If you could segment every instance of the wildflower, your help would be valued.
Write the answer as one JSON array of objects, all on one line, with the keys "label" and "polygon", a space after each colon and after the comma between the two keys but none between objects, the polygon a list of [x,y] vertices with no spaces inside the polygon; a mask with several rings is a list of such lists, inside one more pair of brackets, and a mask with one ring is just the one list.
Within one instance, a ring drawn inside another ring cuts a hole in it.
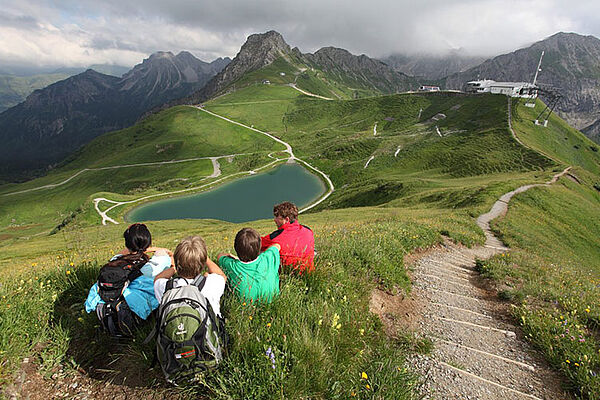
[{"label": "wildflower", "polygon": [[588,308],[587,308],[584,310],[588,313],[590,313],[590,309]]},{"label": "wildflower", "polygon": [[568,364],[570,364],[570,360],[568,359],[567,358],[565,362]]},{"label": "wildflower", "polygon": [[73,262],[69,262],[71,263],[69,264],[71,267],[75,265],[74,264]]},{"label": "wildflower", "polygon": [[365,387],[367,390],[370,390],[371,388],[369,384],[366,384]]},{"label": "wildflower", "polygon": [[575,362],[574,365],[578,367],[580,366],[579,363]]},{"label": "wildflower", "polygon": [[361,336],[364,335],[364,330],[362,327],[360,330],[359,328],[359,332]]},{"label": "wildflower", "polygon": [[336,313],[335,313],[332,319],[331,327],[334,328],[338,325],[339,319],[340,318],[338,314]]},{"label": "wildflower", "polygon": [[356,393],[357,392],[353,391],[350,393],[351,397],[356,397]]},{"label": "wildflower", "polygon": [[269,328],[271,327],[271,323],[267,323],[266,325],[268,329]]},{"label": "wildflower", "polygon": [[68,269],[66,272],[67,275],[70,275],[71,273],[70,269],[69,271]]},{"label": "wildflower", "polygon": [[274,352],[273,352],[271,347],[269,345],[269,347],[266,351],[266,355],[270,360],[272,365],[272,369],[276,369],[275,362],[275,357]]},{"label": "wildflower", "polygon": [[246,306],[246,302],[244,302],[243,301],[242,306]]},{"label": "wildflower", "polygon": [[318,326],[321,326],[323,321],[322,319],[319,319],[318,324]]},{"label": "wildflower", "polygon": [[366,380],[367,378],[368,380],[368,376],[367,373],[363,371],[361,375],[361,378]]},{"label": "wildflower", "polygon": [[251,314],[249,317],[250,322],[252,320],[253,318],[253,317]]}]

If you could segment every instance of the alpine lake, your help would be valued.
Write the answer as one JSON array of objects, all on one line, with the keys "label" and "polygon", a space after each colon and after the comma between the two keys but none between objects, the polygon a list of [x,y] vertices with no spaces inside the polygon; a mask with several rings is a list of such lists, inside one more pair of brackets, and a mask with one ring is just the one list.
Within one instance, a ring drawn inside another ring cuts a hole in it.
[{"label": "alpine lake", "polygon": [[156,220],[181,219],[216,219],[236,223],[271,218],[274,205],[286,201],[290,201],[296,204],[299,209],[310,204],[323,194],[326,190],[325,183],[298,163],[280,165],[266,172],[239,179],[217,187],[209,191],[187,196],[170,198],[145,204],[135,208],[125,215],[128,221],[137,222]]}]

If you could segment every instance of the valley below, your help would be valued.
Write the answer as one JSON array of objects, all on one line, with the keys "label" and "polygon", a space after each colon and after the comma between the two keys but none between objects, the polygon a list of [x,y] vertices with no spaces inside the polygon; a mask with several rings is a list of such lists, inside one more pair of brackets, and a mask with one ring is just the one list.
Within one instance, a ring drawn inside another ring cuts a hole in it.
[{"label": "valley below", "polygon": [[[414,399],[424,396],[447,399],[477,398],[592,399],[600,397],[600,303],[597,293],[600,277],[600,160],[597,145],[553,113],[544,127],[533,122],[546,106],[539,98],[528,108],[522,99],[501,95],[409,91],[411,83],[385,70],[403,93],[377,93],[372,84],[346,71],[359,62],[344,53],[344,69],[318,69],[336,49],[303,56],[269,33],[248,43],[266,64],[254,65],[243,51],[199,93],[178,104],[153,113],[132,126],[97,136],[43,176],[29,181],[0,185],[0,258],[2,262],[0,332],[2,393],[10,397],[184,398],[359,398]],[[293,200],[302,208],[300,222],[314,230],[317,253],[315,273],[300,276],[281,271],[281,295],[271,305],[247,305],[226,293],[222,307],[231,344],[225,364],[194,387],[182,389],[167,385],[152,360],[153,345],[142,343],[153,323],[143,325],[132,341],[116,345],[99,333],[96,316],[83,313],[84,300],[101,267],[122,245],[122,232],[130,221],[147,221],[155,245],[171,248],[184,237],[196,233],[205,239],[210,257],[233,252],[233,237],[242,226],[252,226],[262,234],[272,232],[271,206],[282,200]],[[103,385],[117,388],[114,397]]]}]

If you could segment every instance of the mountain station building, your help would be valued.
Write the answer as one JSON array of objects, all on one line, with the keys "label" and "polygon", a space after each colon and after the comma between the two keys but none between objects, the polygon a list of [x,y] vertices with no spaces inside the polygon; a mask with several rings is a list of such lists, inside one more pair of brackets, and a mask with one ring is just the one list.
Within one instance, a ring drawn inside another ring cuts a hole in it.
[{"label": "mountain station building", "polygon": [[532,98],[536,98],[538,93],[538,87],[532,83],[524,82],[498,82],[486,79],[486,80],[469,81],[466,85],[465,91],[469,93],[486,93],[503,94],[511,97]]}]

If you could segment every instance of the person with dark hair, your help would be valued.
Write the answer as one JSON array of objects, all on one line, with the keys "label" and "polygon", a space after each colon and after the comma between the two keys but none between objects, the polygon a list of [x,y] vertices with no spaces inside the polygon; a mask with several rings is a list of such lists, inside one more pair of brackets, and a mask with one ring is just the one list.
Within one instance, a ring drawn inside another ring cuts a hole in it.
[{"label": "person with dark hair", "polygon": [[[171,258],[172,252],[166,248],[152,247],[152,238],[147,226],[138,222],[129,226],[123,234],[126,248],[112,258],[102,269],[98,281],[91,288],[85,303],[85,309],[89,313],[95,310],[100,318],[108,298],[118,303],[118,299],[127,304],[121,304],[121,308],[126,306],[140,319],[145,320],[153,310],[157,308],[159,304],[154,295],[154,277],[171,265]],[[107,288],[117,287],[119,293],[114,293],[110,296],[106,296]],[[113,281],[119,274],[123,275],[123,270],[127,270],[127,274],[119,278],[118,286]],[[147,253],[155,253],[150,259]]]},{"label": "person with dark hair", "polygon": [[282,266],[289,266],[294,270],[301,274],[306,271],[310,272],[314,270],[314,234],[310,228],[298,222],[298,208],[292,202],[284,202],[274,206],[273,211],[274,217],[274,221],[278,229],[269,234],[261,237],[261,251],[266,249],[274,244],[279,244],[281,247],[280,253]]},{"label": "person with dark hair", "polygon": [[235,236],[234,247],[238,257],[229,254],[222,253],[217,256],[218,263],[227,276],[229,287],[242,299],[255,302],[271,302],[273,298],[279,295],[279,288],[280,244],[274,244],[261,253],[261,238],[258,232],[251,228],[243,228]]}]

